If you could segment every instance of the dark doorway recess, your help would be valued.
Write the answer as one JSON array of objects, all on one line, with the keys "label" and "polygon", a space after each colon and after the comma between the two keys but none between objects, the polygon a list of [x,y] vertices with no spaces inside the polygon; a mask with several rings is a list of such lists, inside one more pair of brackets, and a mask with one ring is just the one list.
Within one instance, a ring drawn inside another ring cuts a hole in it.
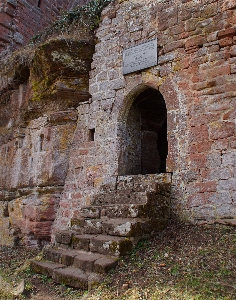
[{"label": "dark doorway recess", "polygon": [[38,2],[37,6],[40,8],[41,8],[44,0],[38,0]]},{"label": "dark doorway recess", "polygon": [[129,111],[126,126],[126,145],[122,148],[125,150],[124,157],[125,171],[123,168],[124,174],[153,174],[166,172],[166,160],[168,152],[167,131],[167,111],[164,99],[160,92],[152,88],[148,88],[139,94],[134,101]]}]

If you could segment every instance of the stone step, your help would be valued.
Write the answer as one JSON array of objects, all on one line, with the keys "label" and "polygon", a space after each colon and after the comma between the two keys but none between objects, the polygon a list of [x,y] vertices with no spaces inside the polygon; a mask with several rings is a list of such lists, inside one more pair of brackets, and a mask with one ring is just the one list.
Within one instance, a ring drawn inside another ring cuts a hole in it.
[{"label": "stone step", "polygon": [[86,290],[90,290],[95,287],[100,283],[101,283],[103,278],[100,274],[88,272],[85,272],[80,269],[73,267],[66,267],[68,268],[59,269],[55,269],[54,273],[52,278],[53,278],[55,282],[63,284],[74,287],[74,288],[78,288]]},{"label": "stone step", "polygon": [[74,250],[56,249],[50,248],[44,250],[44,258],[47,260],[64,265],[77,267],[84,271],[88,271],[102,273],[107,273],[108,271],[116,266],[118,262],[117,258],[112,257],[108,257],[102,254]]},{"label": "stone step", "polygon": [[83,289],[89,289],[97,285],[102,280],[102,274],[106,273],[117,265],[119,256],[128,254],[140,239],[147,236],[152,232],[158,231],[164,228],[169,217],[170,186],[171,178],[171,174],[162,174],[158,175],[142,175],[120,176],[110,179],[110,183],[105,183],[101,189],[101,193],[93,196],[90,206],[85,207],[81,209],[80,218],[75,218],[71,219],[71,226],[69,230],[61,230],[55,234],[55,239],[56,245],[60,247],[44,250],[44,258],[52,262],[32,261],[32,268],[37,272],[52,277],[56,282]]},{"label": "stone step", "polygon": [[74,249],[100,253],[100,254],[116,256],[120,256],[125,255],[130,252],[138,240],[138,239],[123,237],[112,236],[104,235],[94,235],[86,234],[84,235],[74,235],[72,238],[72,246]]},{"label": "stone step", "polygon": [[112,236],[129,237],[142,236],[147,233],[150,233],[152,230],[151,226],[151,222],[149,218],[142,219],[140,218],[119,218],[113,219],[107,218],[104,218],[100,219],[91,219],[85,220],[84,231],[85,234],[107,234]]},{"label": "stone step", "polygon": [[149,211],[151,207],[146,204],[109,204],[111,205],[97,206],[88,206],[81,209],[81,215],[83,218],[98,219],[102,217],[117,218],[121,217],[126,218],[130,218],[147,217],[148,211]]},{"label": "stone step", "polygon": [[114,177],[107,178],[103,185],[101,187],[101,191],[107,193],[118,191],[129,193],[134,192],[154,191],[157,192],[161,189],[162,190],[161,186],[169,185],[171,182],[171,173],[163,173],[161,174],[156,174],[138,175],[112,176]]},{"label": "stone step", "polygon": [[76,225],[78,227],[84,226],[84,219],[98,219],[102,217],[115,218],[142,218],[149,217],[155,214],[156,217],[168,213],[169,209],[169,198],[165,199],[164,198],[160,199],[157,196],[156,201],[157,199],[156,205],[140,204],[114,204],[95,206],[88,206],[81,209],[81,217],[84,218],[83,220],[79,219],[72,219],[72,226]]},{"label": "stone step", "polygon": [[157,202],[157,198],[158,196],[153,192],[142,192],[122,193],[113,192],[111,193],[102,193],[94,195],[91,201],[91,205],[100,206],[114,204],[141,204],[145,205],[146,204],[153,205]]},{"label": "stone step", "polygon": [[73,265],[85,271],[89,271],[97,273],[106,273],[112,269],[115,268],[118,263],[118,259],[113,257],[109,257],[98,253],[86,252],[81,253],[75,257]]},{"label": "stone step", "polygon": [[60,264],[53,263],[41,261],[31,261],[31,268],[37,273],[45,275],[51,277],[55,282],[67,285],[69,286],[86,290],[94,287],[99,284],[102,280],[102,276],[99,274],[87,271],[85,272],[79,268],[73,267],[68,267],[64,265]]},{"label": "stone step", "polygon": [[105,220],[102,224],[103,228],[103,232],[108,234],[109,235],[113,236],[128,237],[137,237],[137,236],[141,237],[148,233],[152,232],[151,224],[151,220],[147,218],[145,219],[135,218],[137,219],[125,218],[121,218],[117,219],[111,219]]},{"label": "stone step", "polygon": [[49,262],[42,261],[32,260],[30,265],[33,271],[37,273],[42,274],[49,277],[53,277],[53,274],[54,270],[63,268],[67,267],[65,265],[57,263]]},{"label": "stone step", "polygon": [[79,251],[68,249],[56,249],[50,248],[48,249],[44,249],[43,254],[45,259],[52,262],[59,263],[64,265],[69,266],[73,265],[75,257],[78,255],[79,255]]},{"label": "stone step", "polygon": [[90,248],[91,252],[99,252],[99,253],[107,255],[122,256],[127,254],[133,249],[134,245],[134,239],[130,238],[118,237],[114,237],[106,235],[99,235],[92,238],[91,237]]}]

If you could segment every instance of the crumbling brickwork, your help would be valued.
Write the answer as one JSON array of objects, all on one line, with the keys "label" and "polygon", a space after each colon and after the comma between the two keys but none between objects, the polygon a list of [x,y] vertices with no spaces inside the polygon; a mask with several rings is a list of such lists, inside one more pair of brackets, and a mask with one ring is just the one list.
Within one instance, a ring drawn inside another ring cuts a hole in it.
[{"label": "crumbling brickwork", "polygon": [[[192,222],[197,222],[236,217],[235,180],[235,121],[236,27],[236,1],[210,0],[189,0],[137,1],[115,1],[103,10],[100,26],[96,31],[96,43],[91,66],[88,95],[88,85],[83,85],[84,75],[71,76],[69,84],[66,79],[74,72],[72,66],[61,81],[59,73],[56,81],[48,81],[50,93],[56,89],[60,91],[52,102],[48,101],[53,94],[44,93],[42,87],[46,84],[43,78],[54,72],[54,63],[67,57],[57,49],[49,52],[54,61],[52,67],[45,69],[39,86],[30,81],[27,86],[41,99],[54,104],[75,101],[77,108],[76,117],[67,139],[63,140],[68,146],[63,154],[67,164],[64,175],[59,198],[53,200],[56,205],[52,236],[60,229],[71,228],[71,219],[81,218],[81,208],[90,205],[94,195],[101,193],[101,185],[118,180],[119,176],[143,174],[152,168],[153,172],[172,172],[171,203],[171,216]],[[158,65],[125,75],[122,74],[122,53],[124,49],[149,41],[157,38],[158,48]],[[25,158],[30,166],[30,159],[37,160],[41,149],[45,149],[45,160],[52,152],[51,147],[46,147],[40,136],[48,137],[49,123],[44,126],[44,114],[37,113],[44,110],[43,101],[38,107],[33,102],[35,112],[25,132],[38,131],[30,148],[35,149],[36,139],[38,148]],[[12,150],[16,140],[6,137],[6,141],[2,142],[1,160],[11,177],[12,186],[17,190],[19,185],[13,170],[24,172],[25,166],[19,167],[19,150]],[[55,162],[37,164],[37,178],[43,177],[45,164],[51,167],[55,164],[57,170],[64,170],[60,163],[60,151],[55,150]],[[16,217],[9,218],[9,198],[5,197],[0,211],[6,221],[6,228],[11,228]],[[50,143],[54,144],[53,149],[60,149],[60,140],[61,116],[54,124],[55,134],[50,136]],[[11,107],[20,107],[24,97],[19,93],[26,87],[20,86],[19,90],[11,95]],[[81,88],[79,102],[70,91],[72,86]],[[25,143],[25,152],[29,148],[28,133],[18,143]],[[2,133],[11,127],[9,122],[2,122]],[[30,79],[42,73],[30,69]],[[38,199],[35,195],[23,203],[33,203]],[[48,105],[47,120],[51,115],[53,106]],[[4,103],[2,111],[7,115],[8,107]],[[77,63],[76,55],[66,51]],[[26,224],[18,222],[18,226],[23,230]],[[63,112],[59,104],[55,111]],[[59,96],[66,90],[66,97]],[[29,179],[25,186],[32,184]],[[41,182],[34,181],[36,187]],[[82,91],[87,93],[84,99]],[[155,152],[159,158],[153,158]]]}]

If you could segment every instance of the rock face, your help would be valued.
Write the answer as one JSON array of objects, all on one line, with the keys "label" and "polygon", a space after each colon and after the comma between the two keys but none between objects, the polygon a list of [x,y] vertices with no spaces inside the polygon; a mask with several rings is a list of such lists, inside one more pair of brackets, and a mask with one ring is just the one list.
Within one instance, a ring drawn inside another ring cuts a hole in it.
[{"label": "rock face", "polygon": [[[51,228],[54,221],[67,174],[69,159],[69,154],[78,117],[77,106],[82,101],[88,101],[89,97],[88,88],[88,74],[94,49],[92,36],[87,36],[87,39],[77,40],[63,38],[51,40],[38,47],[33,54],[31,65],[28,69],[19,65],[14,68],[7,80],[3,82],[1,104],[0,151],[0,166],[1,170],[0,179],[0,189],[1,233],[1,243],[10,244],[19,242],[32,246],[42,245],[51,240]],[[17,84],[18,80],[22,84]]]},{"label": "rock face", "polygon": [[[12,243],[19,240],[30,245],[43,244],[48,240],[57,241],[59,232],[72,229],[80,219],[83,224],[84,235],[91,230],[96,234],[104,231],[108,234],[134,232],[143,225],[142,221],[125,225],[113,222],[92,221],[103,213],[112,219],[123,213],[128,220],[134,213],[142,218],[148,211],[137,206],[140,199],[139,191],[131,191],[135,200],[119,195],[119,207],[109,207],[118,201],[118,196],[105,193],[104,186],[113,181],[118,188],[123,183],[121,176],[156,173],[172,173],[171,194],[171,217],[194,222],[236,218],[235,181],[235,121],[236,5],[235,1],[210,0],[168,1],[133,1],[114,1],[104,9],[99,27],[95,32],[97,43],[93,46],[93,35],[88,32],[54,37],[38,45],[35,49],[13,55],[12,61],[18,62],[8,73],[3,70],[1,76],[0,141],[0,226],[3,234],[1,243]],[[152,40],[157,38],[158,48],[158,65],[129,74],[122,75],[122,54],[124,49]],[[31,60],[26,64],[25,52]],[[86,249],[88,242],[84,239],[82,243]]]}]

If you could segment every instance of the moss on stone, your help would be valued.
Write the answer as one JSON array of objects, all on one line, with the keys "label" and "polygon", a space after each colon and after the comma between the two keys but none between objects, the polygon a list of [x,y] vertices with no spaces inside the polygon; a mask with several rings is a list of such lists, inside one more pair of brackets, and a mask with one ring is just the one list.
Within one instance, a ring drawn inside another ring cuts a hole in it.
[{"label": "moss on stone", "polygon": [[32,101],[37,102],[42,100],[53,99],[58,90],[65,90],[88,92],[88,75],[94,49],[94,44],[84,40],[62,39],[55,39],[46,42],[37,48],[31,65],[30,80],[32,87]]}]

